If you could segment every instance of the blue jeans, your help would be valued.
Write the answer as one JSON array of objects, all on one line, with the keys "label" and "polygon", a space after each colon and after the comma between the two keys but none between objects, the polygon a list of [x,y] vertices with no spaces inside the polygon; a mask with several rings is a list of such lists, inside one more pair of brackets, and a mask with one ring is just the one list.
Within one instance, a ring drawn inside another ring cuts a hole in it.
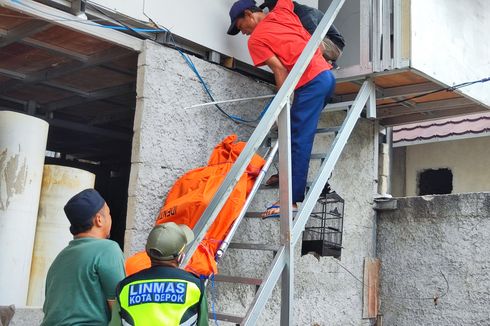
[{"label": "blue jeans", "polygon": [[310,159],[315,134],[321,112],[328,101],[335,87],[335,79],[331,71],[324,71],[316,76],[315,78],[295,91],[290,113],[291,121],[291,145],[292,167],[292,199],[293,203],[302,202],[304,198]]}]

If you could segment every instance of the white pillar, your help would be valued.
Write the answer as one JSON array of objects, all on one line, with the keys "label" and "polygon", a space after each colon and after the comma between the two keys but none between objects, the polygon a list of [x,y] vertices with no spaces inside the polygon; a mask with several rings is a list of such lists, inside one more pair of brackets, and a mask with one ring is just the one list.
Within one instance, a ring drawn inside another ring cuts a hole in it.
[{"label": "white pillar", "polygon": [[29,284],[29,290],[27,304],[29,306],[42,306],[44,301],[45,281],[48,270],[57,255],[73,238],[69,230],[70,224],[64,212],[63,207],[72,196],[85,189],[94,187],[95,179],[95,175],[89,172],[75,168],[53,165],[45,165],[43,175],[35,239]]},{"label": "white pillar", "polygon": [[0,305],[14,304],[18,306],[26,306],[28,284],[36,224],[48,129],[48,122],[23,114],[7,111],[0,111]]}]

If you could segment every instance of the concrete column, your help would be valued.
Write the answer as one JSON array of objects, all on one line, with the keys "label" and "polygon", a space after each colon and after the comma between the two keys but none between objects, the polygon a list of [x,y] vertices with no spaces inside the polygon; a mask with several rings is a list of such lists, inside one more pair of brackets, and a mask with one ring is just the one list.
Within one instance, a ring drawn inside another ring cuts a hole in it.
[{"label": "concrete column", "polygon": [[0,305],[14,304],[18,306],[25,306],[27,297],[28,285],[39,200],[48,129],[48,122],[26,115],[8,111],[0,111],[0,253]]},{"label": "concrete column", "polygon": [[45,165],[44,169],[39,207],[35,240],[31,268],[27,306],[40,306],[44,303],[45,281],[48,270],[54,260],[58,254],[73,238],[69,230],[70,224],[64,212],[63,207],[70,198],[79,192],[85,189],[94,187],[95,179],[95,175],[89,172],[75,168],[53,165]]}]

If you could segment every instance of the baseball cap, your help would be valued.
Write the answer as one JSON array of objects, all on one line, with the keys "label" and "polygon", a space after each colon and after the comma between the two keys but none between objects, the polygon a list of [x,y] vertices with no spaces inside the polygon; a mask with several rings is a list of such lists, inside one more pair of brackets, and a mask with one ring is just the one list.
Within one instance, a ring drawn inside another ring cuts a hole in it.
[{"label": "baseball cap", "polygon": [[174,259],[178,257],[185,247],[187,245],[194,240],[194,232],[186,225],[178,225],[173,222],[167,222],[155,226],[150,233],[147,240],[146,249],[147,254],[152,258],[156,260],[165,261]]},{"label": "baseball cap", "polygon": [[257,7],[256,4],[255,0],[239,0],[234,3],[231,8],[229,12],[231,23],[229,28],[227,32],[227,34],[231,35],[235,35],[239,33],[239,29],[236,26],[236,20],[241,17],[246,9]]},{"label": "baseball cap", "polygon": [[85,189],[72,197],[66,204],[64,207],[64,211],[71,225],[70,230],[73,231],[78,226],[84,226],[90,224],[92,219],[97,212],[105,205],[105,201],[99,193],[94,189]]}]

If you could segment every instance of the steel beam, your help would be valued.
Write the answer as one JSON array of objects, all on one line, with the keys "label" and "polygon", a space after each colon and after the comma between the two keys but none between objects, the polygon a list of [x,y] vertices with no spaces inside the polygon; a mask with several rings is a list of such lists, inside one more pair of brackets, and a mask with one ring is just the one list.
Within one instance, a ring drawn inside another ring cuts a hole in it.
[{"label": "steel beam", "polygon": [[128,49],[139,52],[143,50],[144,41],[135,37],[126,34],[118,31],[99,27],[95,23],[91,23],[86,20],[78,18],[70,14],[53,8],[31,0],[23,0],[23,2],[7,0],[0,0],[0,6],[43,20],[45,20],[78,32],[89,35],[108,42],[119,45]]},{"label": "steel beam", "polygon": [[84,133],[88,133],[92,135],[97,135],[109,138],[126,141],[130,141],[132,138],[132,133],[124,133],[91,126],[83,124],[72,122],[66,120],[54,119],[46,119],[42,116],[36,116],[48,122],[51,126],[55,127]]},{"label": "steel beam", "polygon": [[0,74],[9,78],[20,80],[25,79],[26,77],[26,75],[22,73],[19,73],[13,70],[2,68],[0,68]]},{"label": "steel beam", "polygon": [[[62,64],[54,68],[50,67],[27,75],[14,72],[9,73],[18,75],[17,80],[11,80],[0,87],[0,94],[12,89],[23,86],[26,84],[30,84],[42,82],[61,77],[79,70],[107,63],[133,54],[133,52],[120,48],[114,49],[112,48],[90,56],[85,62],[74,61]],[[0,73],[2,73],[2,69],[0,69]]]},{"label": "steel beam", "polygon": [[0,31],[0,34],[2,37],[0,41],[0,47],[4,47],[8,45],[19,41],[28,36],[33,35],[42,31],[52,26],[49,22],[38,20],[32,20],[34,21],[27,22],[13,29],[9,30],[4,30]]},{"label": "steel beam", "polygon": [[383,70],[389,70],[392,68],[391,49],[391,9],[392,11],[391,4],[392,0],[382,0],[382,24],[381,22],[382,30],[382,62],[381,62]]},{"label": "steel beam", "polygon": [[457,98],[449,99],[427,102],[416,104],[412,107],[408,108],[402,105],[398,105],[383,107],[378,107],[378,118],[383,119],[394,117],[401,116],[408,114],[418,113],[430,111],[438,111],[459,108],[474,105],[474,103],[471,99],[463,98]]},{"label": "steel beam", "polygon": [[394,68],[401,68],[403,60],[402,59],[402,40],[403,36],[402,21],[403,17],[402,10],[402,0],[393,0],[393,39],[394,43],[393,46]]},{"label": "steel beam", "polygon": [[134,117],[134,110],[129,110],[126,108],[121,108],[121,111],[97,115],[96,118],[93,119],[88,122],[89,125],[97,125],[118,121],[122,121],[130,119]]},{"label": "steel beam", "polygon": [[136,91],[135,90],[134,83],[127,84],[104,89],[94,92],[90,92],[88,96],[84,97],[76,96],[49,103],[42,106],[47,112],[51,112],[63,109],[64,108],[98,100],[128,93]]},{"label": "steel beam", "polygon": [[87,98],[91,96],[90,92],[83,91],[75,87],[73,87],[63,84],[65,83],[60,83],[56,82],[46,81],[47,82],[43,82],[40,84],[47,86],[60,90],[73,93],[80,97]]},{"label": "steel beam", "polygon": [[279,175],[280,213],[280,244],[284,246],[285,266],[282,272],[281,283],[281,313],[280,324],[283,326],[294,325],[293,320],[292,311],[294,292],[294,266],[293,249],[291,245],[291,233],[293,216],[292,209],[292,192],[291,177],[292,173],[291,160],[291,151],[290,108],[290,101],[288,101],[285,108],[281,112],[278,118],[278,122],[279,162],[279,171],[282,171]]},{"label": "steel beam", "polygon": [[370,28],[371,24],[370,20],[371,14],[370,16],[371,9],[370,4],[370,0],[361,0],[360,3],[360,57],[360,64],[361,70],[367,70],[372,73],[372,66],[370,63],[370,51],[371,47],[370,40]]},{"label": "steel beam", "polygon": [[71,59],[83,62],[88,61],[89,57],[78,52],[69,50],[60,46],[27,37],[19,41],[19,42],[29,46],[43,50],[57,56],[62,56]]},{"label": "steel beam", "polygon": [[[424,83],[415,84],[411,85],[399,86],[387,88],[383,88],[379,86],[376,86],[376,95],[378,100],[385,99],[394,98],[402,96],[412,96],[441,89],[442,87],[432,82],[426,82]],[[357,93],[350,93],[336,96],[337,99],[344,101],[352,101],[357,95]]]},{"label": "steel beam", "polygon": [[488,109],[482,106],[478,105],[470,105],[465,107],[458,107],[449,109],[421,112],[392,117],[382,118],[379,117],[380,123],[385,126],[393,126],[403,124],[433,120],[448,117],[456,116],[461,115],[465,115],[478,112],[488,112]]},{"label": "steel beam", "polygon": [[[126,133],[104,129],[70,121],[57,119],[48,119],[43,115],[32,115],[46,121],[51,126],[63,129],[96,135],[114,139],[118,140],[129,141],[132,139],[132,133]],[[8,110],[24,113],[26,112],[18,110],[12,109]]]}]

